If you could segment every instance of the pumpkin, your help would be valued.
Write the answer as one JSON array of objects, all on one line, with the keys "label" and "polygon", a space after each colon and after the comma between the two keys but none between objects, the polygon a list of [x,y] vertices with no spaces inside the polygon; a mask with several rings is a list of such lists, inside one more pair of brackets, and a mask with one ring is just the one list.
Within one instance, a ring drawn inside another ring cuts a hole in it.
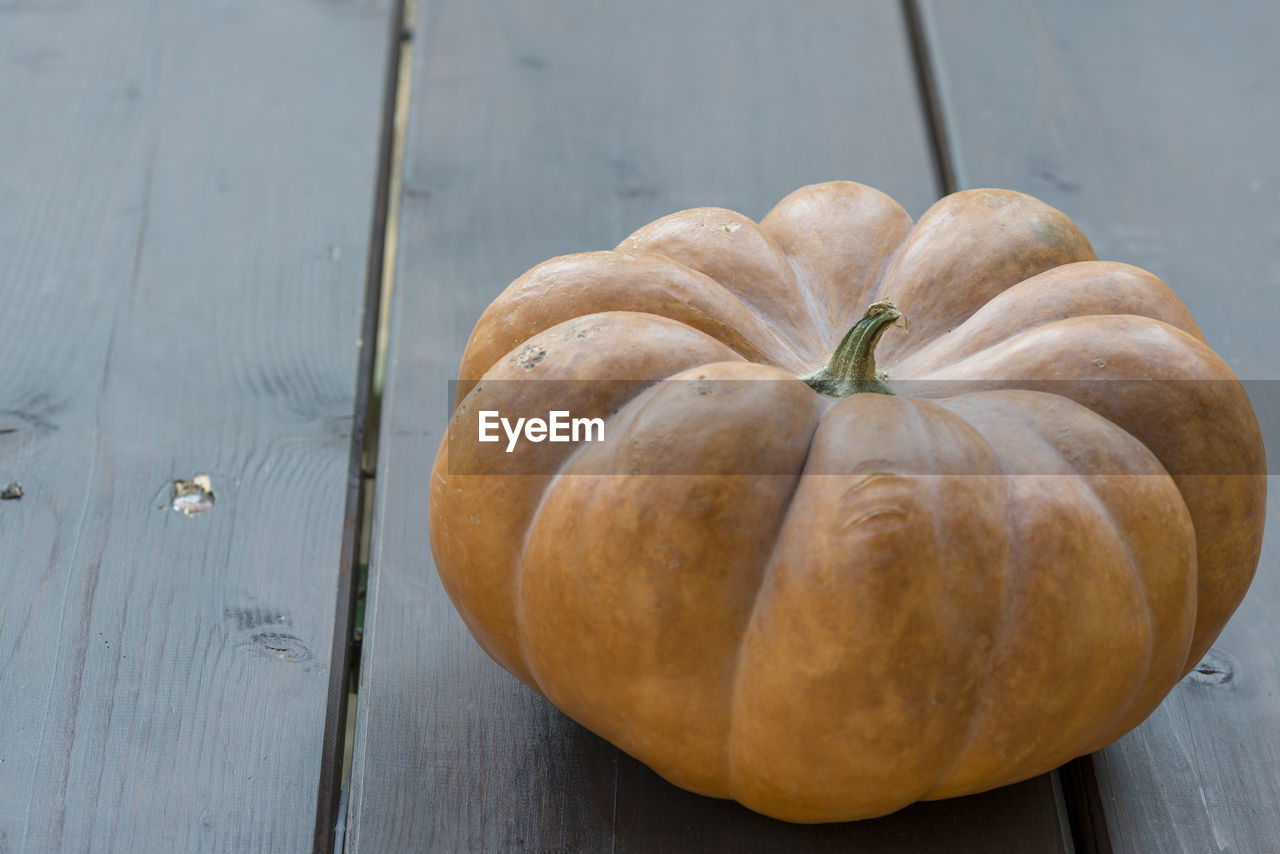
[{"label": "pumpkin", "polygon": [[[862,184],[835,182],[799,188],[757,223],[731,210],[700,207],[645,225],[613,250],[556,257],[521,275],[482,314],[462,355],[454,414],[430,475],[430,542],[442,583],[475,638],[496,661],[575,719],[680,786],[792,822],[829,822],[879,816],[914,802],[973,793],[1032,777],[1109,743],[1142,721],[1207,650],[1247,590],[1259,556],[1266,493],[1261,433],[1245,391],[1171,290],[1150,272],[1097,259],[1087,239],[1064,213],[1019,192],[979,188],[943,197],[915,224],[894,200]],[[525,444],[513,457],[475,439],[480,411],[526,414],[560,410],[605,419],[606,442]]]}]

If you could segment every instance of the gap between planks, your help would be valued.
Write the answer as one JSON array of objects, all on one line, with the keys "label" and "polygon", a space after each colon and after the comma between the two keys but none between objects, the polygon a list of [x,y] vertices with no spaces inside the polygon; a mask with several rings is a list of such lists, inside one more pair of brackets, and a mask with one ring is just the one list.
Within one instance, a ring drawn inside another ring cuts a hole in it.
[{"label": "gap between planks", "polygon": [[341,851],[344,844],[346,788],[351,766],[350,725],[354,720],[357,703],[355,671],[359,664],[356,618],[361,566],[367,566],[372,526],[373,496],[390,301],[394,280],[404,138],[409,103],[411,48],[416,0],[395,0],[391,21],[378,146],[378,163],[374,190],[361,338],[348,478],[347,505],[338,588],[314,836],[314,850],[320,854]]},{"label": "gap between planks", "polygon": [[959,190],[951,143],[938,86],[938,80],[925,22],[920,9],[918,0],[902,0],[902,10],[917,82],[924,119],[934,160],[935,176],[940,197]]}]

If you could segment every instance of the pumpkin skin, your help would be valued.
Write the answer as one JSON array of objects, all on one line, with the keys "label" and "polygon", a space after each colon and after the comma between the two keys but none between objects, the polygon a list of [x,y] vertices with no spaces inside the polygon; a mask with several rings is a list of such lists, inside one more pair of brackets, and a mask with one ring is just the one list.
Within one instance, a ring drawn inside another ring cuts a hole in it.
[{"label": "pumpkin skin", "polygon": [[[613,250],[565,256],[538,265],[507,288],[480,317],[463,355],[451,434],[474,438],[480,408],[607,418],[605,444],[524,446],[514,475],[467,473],[493,447],[443,440],[430,478],[430,541],[441,581],[467,626],[490,656],[573,718],[681,786],[793,822],[828,822],[880,816],[916,801],[973,793],[1029,778],[1106,745],[1142,721],[1209,648],[1246,592],[1259,558],[1265,505],[1265,462],[1257,423],[1245,391],[1165,283],[1136,267],[1097,260],[1087,240],[1064,214],[1024,194],[983,188],[944,197],[915,224],[894,200],[862,184],[835,182],[800,188],[757,223],[728,209],[704,208],[676,213],[640,229]],[[874,356],[890,382],[987,380],[986,391],[940,397],[862,393],[831,399],[796,378],[818,369],[868,305],[891,296],[911,325],[884,335]],[[1063,395],[1043,391],[1046,381],[1188,380],[1145,384],[1067,383]],[[513,379],[613,380],[617,383],[502,383]]]}]

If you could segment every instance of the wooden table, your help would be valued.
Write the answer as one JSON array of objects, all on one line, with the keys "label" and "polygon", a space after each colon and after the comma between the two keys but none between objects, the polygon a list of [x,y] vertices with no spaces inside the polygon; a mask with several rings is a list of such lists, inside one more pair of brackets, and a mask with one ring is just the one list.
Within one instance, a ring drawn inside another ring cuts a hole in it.
[{"label": "wooden table", "polygon": [[[1034,193],[1077,219],[1102,256],[1147,267],[1175,287],[1218,352],[1265,398],[1276,369],[1280,284],[1280,163],[1275,154],[1280,78],[1273,42],[1280,6],[1136,1],[1071,9],[1051,2],[917,0],[674,2],[399,0],[210,0],[199,2],[0,0],[0,484],[21,483],[22,498],[0,502],[0,851],[476,851],[1259,852],[1280,848],[1280,552],[1274,511],[1254,588],[1208,657],[1142,726],[1105,751],[1018,786],[848,825],[791,826],[678,790],[551,708],[483,655],[453,612],[430,564],[425,478],[448,414],[447,383],[478,313],[514,276],[550,255],[611,246],[641,224],[678,208],[719,204],[757,218],[794,187],[844,177],[885,189],[917,216],[950,188],[1002,186]],[[351,761],[342,764],[362,547],[370,554]],[[190,518],[169,509],[173,481],[209,475],[216,503]],[[379,314],[386,330],[385,386],[375,386]]]}]

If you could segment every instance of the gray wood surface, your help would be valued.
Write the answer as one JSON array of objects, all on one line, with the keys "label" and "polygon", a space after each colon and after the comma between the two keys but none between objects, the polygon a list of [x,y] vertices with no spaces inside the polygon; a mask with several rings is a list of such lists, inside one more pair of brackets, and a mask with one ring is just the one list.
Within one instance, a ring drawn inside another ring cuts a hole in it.
[{"label": "gray wood surface", "polygon": [[[1280,116],[1280,58],[1273,39],[1280,26],[1280,7],[1273,3],[1207,4],[1153,0],[1077,5],[991,0],[962,4],[929,0],[925,14],[960,186],[1008,186],[1035,194],[1072,215],[1090,237],[1100,257],[1137,264],[1163,277],[1186,302],[1211,344],[1248,384],[1270,439],[1276,438],[1277,340],[1273,327],[1280,312],[1280,170],[1275,144]],[[1274,501],[1280,481],[1272,477],[1268,527],[1261,564],[1249,595],[1211,652],[1145,724],[1093,758],[1110,842],[1118,852],[1274,851],[1280,834],[1280,684],[1275,659],[1280,643],[1280,524]],[[1280,459],[1280,447],[1271,444],[1270,458]]]},{"label": "gray wood surface", "polygon": [[375,526],[347,840],[348,851],[992,851],[1063,851],[1064,825],[1050,776],[976,798],[919,805],[881,821],[819,827],[788,825],[678,790],[560,714],[483,655],[453,611],[435,575],[427,542],[425,481],[449,412],[448,389],[470,329],[486,304],[525,268],[559,253],[610,247],[646,221],[685,207],[720,204],[759,219],[781,196],[806,183],[837,178],[860,180],[889,192],[918,216],[936,196],[933,162],[898,2],[746,2],[617,4],[577,2],[483,4],[444,0],[422,4],[418,15],[387,385],[384,395]]},{"label": "gray wood surface", "polygon": [[[0,851],[298,851],[311,849],[321,771],[330,653],[346,524],[352,425],[390,3],[216,0],[194,4],[120,0],[107,4],[0,2],[0,482],[20,481],[24,497],[0,502]],[[170,484],[208,473],[217,503],[190,519],[168,509]]]}]

